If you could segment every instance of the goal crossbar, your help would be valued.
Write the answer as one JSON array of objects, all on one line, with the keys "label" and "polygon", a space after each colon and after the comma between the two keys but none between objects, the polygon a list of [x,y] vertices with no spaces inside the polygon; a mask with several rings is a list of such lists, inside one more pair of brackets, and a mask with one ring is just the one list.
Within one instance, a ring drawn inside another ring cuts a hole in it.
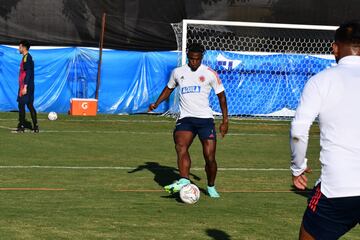
[{"label": "goal crossbar", "polygon": [[250,22],[225,21],[203,20],[184,19],[182,22],[182,54],[181,63],[183,66],[186,62],[187,33],[187,29],[188,25],[192,24],[197,25],[202,25],[225,26],[229,26],[250,27],[268,28],[289,29],[293,29],[312,30],[335,31],[339,26],[317,25],[292,24],[272,23]]}]

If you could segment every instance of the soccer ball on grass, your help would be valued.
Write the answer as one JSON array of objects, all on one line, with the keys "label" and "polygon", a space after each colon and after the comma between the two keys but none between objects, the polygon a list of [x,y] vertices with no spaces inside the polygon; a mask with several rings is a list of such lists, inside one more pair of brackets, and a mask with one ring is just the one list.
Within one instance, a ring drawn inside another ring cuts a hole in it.
[{"label": "soccer ball on grass", "polygon": [[48,119],[51,121],[57,120],[58,117],[56,112],[50,112],[48,115]]},{"label": "soccer ball on grass", "polygon": [[200,196],[200,191],[198,187],[196,185],[192,184],[188,184],[181,188],[180,193],[180,197],[183,202],[188,204],[192,204],[196,203],[199,200]]}]

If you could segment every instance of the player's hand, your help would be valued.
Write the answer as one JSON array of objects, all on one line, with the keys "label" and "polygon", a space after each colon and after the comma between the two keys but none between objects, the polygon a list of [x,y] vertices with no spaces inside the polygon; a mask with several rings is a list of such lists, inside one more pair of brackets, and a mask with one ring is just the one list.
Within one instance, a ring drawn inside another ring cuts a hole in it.
[{"label": "player's hand", "polygon": [[150,112],[156,109],[158,107],[154,104],[156,103],[153,103],[149,105],[148,112]]},{"label": "player's hand", "polygon": [[223,121],[220,125],[219,129],[222,137],[224,138],[228,131],[228,123],[226,120],[225,122]]},{"label": "player's hand", "polygon": [[27,94],[27,87],[26,86],[22,88],[24,89],[21,90],[21,95],[23,96]]},{"label": "player's hand", "polygon": [[292,177],[293,181],[293,185],[298,189],[301,190],[305,190],[307,186],[307,182],[308,180],[306,176],[305,177],[305,173],[310,173],[312,172],[311,168],[306,168],[304,172],[300,175],[298,176],[294,176]]}]

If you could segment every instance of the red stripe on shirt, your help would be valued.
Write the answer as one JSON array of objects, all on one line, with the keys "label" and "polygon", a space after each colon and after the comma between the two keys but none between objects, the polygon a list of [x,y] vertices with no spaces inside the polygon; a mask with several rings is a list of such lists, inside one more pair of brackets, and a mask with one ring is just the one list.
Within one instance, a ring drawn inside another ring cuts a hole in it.
[{"label": "red stripe on shirt", "polygon": [[213,72],[215,76],[218,84],[221,85],[221,81],[216,71],[215,71],[209,67],[208,66],[208,70],[212,72],[212,74]]}]

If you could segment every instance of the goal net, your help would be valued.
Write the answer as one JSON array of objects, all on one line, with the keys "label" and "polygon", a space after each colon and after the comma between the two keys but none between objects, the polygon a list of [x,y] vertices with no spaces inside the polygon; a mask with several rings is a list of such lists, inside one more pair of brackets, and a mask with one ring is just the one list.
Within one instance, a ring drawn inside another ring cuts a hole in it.
[{"label": "goal net", "polygon": [[[186,64],[186,47],[190,44],[196,42],[204,45],[206,52],[202,63],[212,68],[217,72],[225,87],[228,104],[229,115],[239,117],[284,119],[293,117],[303,88],[309,78],[320,71],[335,64],[334,58],[331,53],[331,45],[336,27],[332,26],[302,25],[238,22],[191,20],[185,20],[181,23],[172,24],[177,39],[178,49],[181,54],[179,58],[179,65]],[[173,115],[179,112],[178,92],[170,100],[170,109],[167,114]],[[222,114],[216,95],[212,92],[209,98],[211,107],[215,114]]]}]

